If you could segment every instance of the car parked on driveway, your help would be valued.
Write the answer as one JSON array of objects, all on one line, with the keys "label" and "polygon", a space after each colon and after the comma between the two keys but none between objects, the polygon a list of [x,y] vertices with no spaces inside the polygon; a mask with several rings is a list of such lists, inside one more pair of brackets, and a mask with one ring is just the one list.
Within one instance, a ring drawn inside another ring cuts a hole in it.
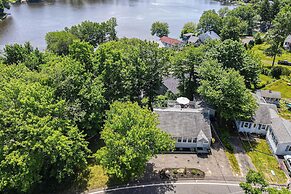
[{"label": "car parked on driveway", "polygon": [[284,158],[284,162],[286,166],[290,176],[291,174],[291,155],[285,155]]},{"label": "car parked on driveway", "polygon": [[289,62],[286,60],[280,60],[279,59],[278,64],[283,65],[291,66],[291,62]]}]

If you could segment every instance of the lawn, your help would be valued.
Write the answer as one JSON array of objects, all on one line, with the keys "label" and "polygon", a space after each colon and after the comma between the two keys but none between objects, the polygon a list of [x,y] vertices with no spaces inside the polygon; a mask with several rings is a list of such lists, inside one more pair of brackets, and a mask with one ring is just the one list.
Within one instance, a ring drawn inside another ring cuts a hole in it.
[{"label": "lawn", "polygon": [[[262,44],[260,45],[256,45],[252,48],[252,52],[258,57],[260,58],[264,66],[271,66],[272,64],[273,58],[266,55],[265,54],[264,52],[267,47],[268,49],[268,45],[266,44]],[[275,61],[275,65],[279,65],[276,63],[280,60],[286,60],[291,61],[291,53],[284,50],[281,56],[277,56]],[[291,70],[291,66],[286,66],[282,65],[282,66],[287,67]]]},{"label": "lawn", "polygon": [[90,172],[89,177],[87,184],[87,189],[90,190],[99,188],[103,188],[107,186],[108,178],[104,170],[101,166],[97,165],[94,165],[89,167]]},{"label": "lawn", "polygon": [[[285,184],[287,182],[287,178],[284,172],[280,169],[279,164],[277,160],[273,155],[265,139],[259,139],[258,138],[257,143],[252,143],[252,147],[248,142],[244,141],[243,140],[243,145],[249,157],[250,157],[258,172],[261,172],[269,183]],[[271,170],[273,170],[276,176],[272,175]]]},{"label": "lawn", "polygon": [[277,91],[281,92],[282,98],[287,98],[291,99],[291,86],[286,85],[289,83],[285,80],[281,79],[280,80],[276,80],[278,81],[273,82],[262,89],[269,90]]},{"label": "lawn", "polygon": [[291,110],[288,110],[286,103],[284,101],[282,102],[281,100],[279,111],[279,115],[284,118],[288,120],[291,120]]}]

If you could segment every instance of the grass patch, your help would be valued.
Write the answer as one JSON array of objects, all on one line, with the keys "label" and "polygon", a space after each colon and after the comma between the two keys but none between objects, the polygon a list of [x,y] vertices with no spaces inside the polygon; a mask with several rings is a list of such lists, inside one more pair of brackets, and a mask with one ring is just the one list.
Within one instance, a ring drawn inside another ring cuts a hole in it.
[{"label": "grass patch", "polygon": [[285,80],[281,79],[279,80],[278,80],[270,84],[263,88],[265,90],[271,90],[281,92],[282,97],[285,98],[290,98],[291,100],[291,86],[288,86],[288,82]]},{"label": "grass patch", "polygon": [[288,108],[285,102],[284,103],[284,99],[282,100],[281,101],[279,111],[279,115],[284,118],[288,120],[291,120],[291,110],[288,110]]},{"label": "grass patch", "polygon": [[108,180],[109,179],[104,170],[100,165],[94,165],[89,167],[90,172],[89,177],[87,184],[87,189],[91,190],[92,189],[103,188],[107,186]]},{"label": "grass patch", "polygon": [[[245,149],[248,155],[251,159],[257,170],[262,173],[268,182],[271,183],[284,184],[287,182],[287,178],[284,172],[280,169],[279,164],[275,156],[273,156],[271,151],[266,141],[267,140],[260,139],[255,143],[251,143],[251,146],[248,142],[244,141],[243,142],[244,149]],[[275,171],[275,176],[272,175],[271,170]]]},{"label": "grass patch", "polygon": [[273,82],[274,80],[271,76],[263,75],[265,74],[260,74],[259,77],[260,81],[257,86],[259,88],[265,87],[267,85]]},{"label": "grass patch", "polygon": [[[272,64],[273,58],[266,55],[264,52],[269,46],[268,44],[262,44],[258,45],[255,45],[252,49],[253,53],[258,57],[260,58],[264,66],[270,67]],[[277,56],[275,61],[275,65],[282,66],[289,68],[291,71],[291,66],[279,65],[276,63],[280,60],[286,60],[291,61],[291,53],[286,51],[287,50],[283,50],[282,54],[281,56]]]}]

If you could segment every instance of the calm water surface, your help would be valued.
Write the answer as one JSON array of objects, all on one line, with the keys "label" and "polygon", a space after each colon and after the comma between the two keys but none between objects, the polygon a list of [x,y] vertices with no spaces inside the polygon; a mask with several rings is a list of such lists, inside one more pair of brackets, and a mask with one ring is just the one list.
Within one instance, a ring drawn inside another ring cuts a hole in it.
[{"label": "calm water surface", "polygon": [[89,20],[99,22],[109,19],[111,17],[116,17],[118,24],[118,37],[137,37],[137,38],[153,40],[153,38],[150,34],[150,30],[151,24],[155,21],[160,21],[167,22],[170,27],[170,36],[178,38],[181,29],[184,23],[191,21],[198,22],[201,15],[204,10],[213,9],[217,10],[223,7],[220,3],[212,0],[57,0],[55,1],[52,0],[43,2],[14,5],[7,12],[12,14],[4,21],[0,23],[0,45],[15,43],[23,43],[28,40],[34,45],[42,49],[46,47],[44,38],[46,33],[50,31],[62,30],[65,26],[71,26],[79,23],[85,20]]}]

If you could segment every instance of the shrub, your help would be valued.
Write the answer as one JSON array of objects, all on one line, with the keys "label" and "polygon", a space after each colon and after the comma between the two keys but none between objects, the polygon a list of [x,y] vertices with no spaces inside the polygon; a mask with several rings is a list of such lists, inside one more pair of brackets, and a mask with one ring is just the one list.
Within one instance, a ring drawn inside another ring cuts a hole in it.
[{"label": "shrub", "polygon": [[262,44],[264,41],[262,35],[260,33],[256,33],[254,36],[255,42],[255,44]]},{"label": "shrub", "polygon": [[278,66],[274,67],[271,71],[271,76],[277,79],[281,79],[279,78],[283,75],[289,76],[291,72],[287,67]]}]

